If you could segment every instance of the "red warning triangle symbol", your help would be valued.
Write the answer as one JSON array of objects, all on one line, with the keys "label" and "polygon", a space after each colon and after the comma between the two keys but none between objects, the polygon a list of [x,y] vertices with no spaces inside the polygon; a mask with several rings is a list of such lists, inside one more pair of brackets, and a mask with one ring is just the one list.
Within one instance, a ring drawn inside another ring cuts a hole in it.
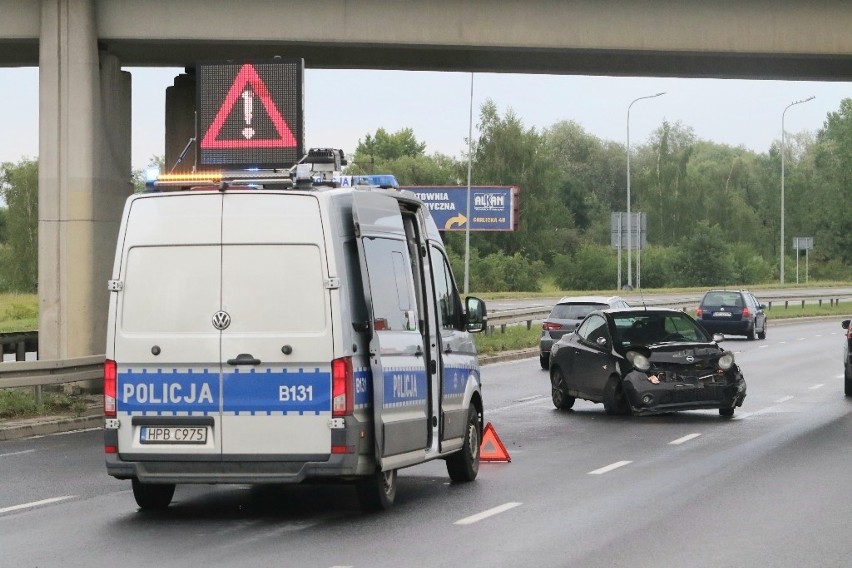
[{"label": "red warning triangle symbol", "polygon": [[483,433],[482,442],[480,446],[480,461],[500,461],[511,462],[511,458],[490,422],[485,427]]},{"label": "red warning triangle symbol", "polygon": [[[251,64],[245,64],[241,68],[236,77],[215,117],[200,143],[200,149],[229,149],[252,148],[297,147],[297,142],[292,132],[277,108],[267,87],[255,69]],[[279,136],[278,138],[264,139],[251,138],[247,139],[223,140],[217,139],[226,121],[232,112],[237,101],[242,95],[248,84],[260,100]]]}]

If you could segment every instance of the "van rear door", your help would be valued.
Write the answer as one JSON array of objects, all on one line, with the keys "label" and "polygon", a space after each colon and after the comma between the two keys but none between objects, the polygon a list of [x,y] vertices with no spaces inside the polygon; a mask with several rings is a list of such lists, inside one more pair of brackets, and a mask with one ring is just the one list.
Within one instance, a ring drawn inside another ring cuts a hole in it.
[{"label": "van rear door", "polygon": [[324,460],[331,452],[331,360],[334,354],[325,241],[318,199],[311,195],[265,193],[248,191],[226,193],[223,200],[221,310],[229,316],[229,323],[222,331],[222,452],[224,460]]},{"label": "van rear door", "polygon": [[144,459],[153,455],[189,455],[220,460],[219,420],[220,416],[220,333],[210,322],[220,305],[220,258],[221,196],[217,194],[186,194],[145,196],[132,200],[127,211],[119,261],[118,278],[123,285],[116,297],[114,356],[117,364],[117,415],[120,419],[119,452],[123,459]]},{"label": "van rear door", "polygon": [[355,222],[364,291],[370,313],[371,336],[369,349],[373,379],[373,400],[377,457],[383,470],[396,468],[423,460],[428,442],[429,424],[429,394],[426,356],[419,321],[424,315],[418,314],[412,270],[401,213],[397,201],[388,195],[364,191],[353,195],[353,214]]}]

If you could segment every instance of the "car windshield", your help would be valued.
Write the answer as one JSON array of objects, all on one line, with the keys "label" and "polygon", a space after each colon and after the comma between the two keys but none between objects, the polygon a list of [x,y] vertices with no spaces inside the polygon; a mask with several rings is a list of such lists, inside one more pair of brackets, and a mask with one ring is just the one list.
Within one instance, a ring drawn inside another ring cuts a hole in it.
[{"label": "car windshield", "polygon": [[623,346],[636,345],[647,345],[665,342],[706,342],[711,340],[708,334],[687,315],[676,313],[632,312],[634,313],[613,314],[618,342]]},{"label": "car windshield", "polygon": [[562,304],[557,304],[553,309],[548,319],[572,319],[579,320],[583,319],[590,313],[595,310],[607,307],[607,304],[585,303],[566,303]]}]

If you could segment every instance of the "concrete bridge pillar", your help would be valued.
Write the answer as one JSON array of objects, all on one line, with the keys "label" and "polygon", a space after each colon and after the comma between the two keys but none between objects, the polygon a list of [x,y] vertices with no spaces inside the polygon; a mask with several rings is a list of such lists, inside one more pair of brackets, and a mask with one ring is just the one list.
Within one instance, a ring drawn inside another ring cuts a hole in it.
[{"label": "concrete bridge pillar", "polygon": [[165,109],[165,171],[167,172],[176,164],[179,157],[191,138],[196,138],[195,142],[190,144],[187,152],[180,164],[175,167],[174,172],[179,173],[193,172],[196,163],[197,139],[195,130],[196,92],[195,73],[185,73],[174,78],[173,86],[166,88]]},{"label": "concrete bridge pillar", "polygon": [[39,131],[39,353],[40,359],[65,359],[104,352],[108,299],[106,283],[112,270],[115,243],[123,200],[133,191],[130,176],[130,75],[121,71],[116,57],[98,51],[94,0],[42,0],[39,57],[40,74]]}]

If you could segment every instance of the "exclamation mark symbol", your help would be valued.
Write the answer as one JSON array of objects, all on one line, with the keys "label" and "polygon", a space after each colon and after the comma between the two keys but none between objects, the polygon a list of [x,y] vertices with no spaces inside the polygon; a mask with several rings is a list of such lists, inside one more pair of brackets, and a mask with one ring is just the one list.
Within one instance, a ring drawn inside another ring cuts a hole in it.
[{"label": "exclamation mark symbol", "polygon": [[246,89],[241,96],[244,102],[244,118],[246,126],[242,131],[243,136],[247,139],[251,139],[255,133],[254,129],[251,126],[253,106],[253,93],[248,89]]}]

